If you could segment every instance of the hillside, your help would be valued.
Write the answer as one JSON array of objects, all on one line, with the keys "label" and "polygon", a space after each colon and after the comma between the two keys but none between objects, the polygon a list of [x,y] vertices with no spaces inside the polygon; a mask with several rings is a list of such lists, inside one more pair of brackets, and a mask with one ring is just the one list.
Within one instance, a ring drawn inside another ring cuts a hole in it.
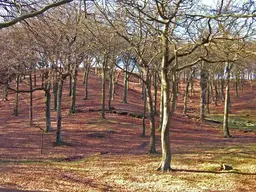
[{"label": "hillside", "polygon": [[[44,115],[44,91],[38,91],[34,93],[33,107],[34,113],[34,125],[29,127],[28,110],[29,98],[27,93],[20,93],[19,116],[12,116],[14,97],[13,93],[9,93],[9,101],[0,101],[0,191],[17,191],[21,190],[44,191],[185,191],[255,191],[256,167],[256,133],[254,129],[248,126],[248,130],[236,128],[231,130],[232,138],[223,138],[221,124],[215,123],[211,121],[201,122],[197,120],[199,109],[199,89],[197,84],[195,96],[190,97],[189,107],[190,111],[189,117],[183,116],[182,112],[183,102],[181,85],[176,112],[171,122],[170,138],[172,155],[172,167],[175,171],[168,173],[156,172],[161,156],[160,132],[157,132],[157,150],[160,154],[148,155],[149,141],[149,129],[146,137],[141,137],[142,127],[142,120],[131,116],[112,113],[106,113],[106,120],[101,120],[100,113],[96,111],[101,108],[101,78],[95,75],[89,76],[89,100],[84,100],[84,87],[80,73],[77,90],[76,113],[72,115],[68,114],[70,99],[68,95],[68,81],[65,82],[62,117],[63,135],[64,145],[55,147],[56,112],[52,109],[52,126],[54,131],[50,133],[43,133],[41,129],[45,128]],[[231,117],[250,123],[256,123],[256,96],[248,84],[238,99],[232,94]],[[120,78],[116,87],[116,95],[112,105],[116,111],[126,111],[140,115],[143,111],[143,103],[138,82],[130,83],[130,88],[128,92],[128,104],[122,104],[123,91],[122,78]],[[216,107],[211,103],[211,112],[215,114],[208,117],[214,118],[223,112],[223,105],[220,104]],[[233,171],[220,171],[219,166],[224,163],[233,166]],[[25,80],[22,85],[25,90]],[[108,87],[105,92],[108,96]]]}]

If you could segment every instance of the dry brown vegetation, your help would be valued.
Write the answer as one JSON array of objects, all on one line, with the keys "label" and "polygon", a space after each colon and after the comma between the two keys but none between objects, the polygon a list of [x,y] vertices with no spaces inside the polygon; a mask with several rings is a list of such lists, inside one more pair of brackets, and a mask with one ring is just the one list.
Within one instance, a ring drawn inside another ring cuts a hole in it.
[{"label": "dry brown vegetation", "polygon": [[[255,181],[256,177],[256,132],[247,132],[237,129],[231,129],[232,138],[223,138],[220,124],[209,122],[199,122],[196,117],[199,111],[197,94],[190,98],[189,109],[194,112],[189,114],[191,118],[182,116],[182,97],[179,98],[176,112],[172,120],[171,128],[172,172],[166,173],[156,171],[162,154],[151,155],[147,154],[149,142],[149,129],[146,137],[141,137],[142,127],[141,119],[125,115],[106,113],[106,120],[101,120],[99,112],[90,112],[90,109],[100,109],[100,78],[91,74],[89,81],[89,100],[83,100],[84,89],[80,75],[77,90],[77,112],[73,115],[68,114],[70,99],[67,92],[69,83],[65,84],[63,104],[63,136],[64,146],[54,146],[55,132],[43,133],[39,128],[44,128],[44,93],[39,91],[35,92],[34,103],[34,125],[30,127],[28,116],[28,96],[24,93],[20,93],[19,117],[12,116],[14,94],[10,93],[9,100],[0,102],[0,180],[0,191],[17,191],[21,190],[42,191],[162,191],[256,191]],[[242,116],[256,122],[256,112],[253,106],[256,102],[256,97],[248,86],[239,98],[231,97],[232,105],[231,111],[232,115]],[[138,84],[130,84],[130,89],[128,93],[128,104],[121,104],[123,88],[120,84],[116,86],[118,94],[112,104],[117,110],[141,113],[143,109],[143,102]],[[223,163],[233,166],[233,171],[220,171],[220,167]],[[211,104],[211,112],[220,113],[224,110],[222,104],[215,108]],[[160,133],[157,131],[157,151],[160,152]],[[52,110],[52,122],[55,122],[56,113]],[[54,129],[56,124],[52,123]]]}]

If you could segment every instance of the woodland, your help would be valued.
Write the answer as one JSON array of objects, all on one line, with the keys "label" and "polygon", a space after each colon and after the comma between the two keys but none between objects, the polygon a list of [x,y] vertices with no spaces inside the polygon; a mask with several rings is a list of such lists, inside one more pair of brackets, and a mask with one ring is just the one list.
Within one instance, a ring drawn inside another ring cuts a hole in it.
[{"label": "woodland", "polygon": [[57,1],[47,0],[0,0],[0,174],[0,191],[256,191],[256,108],[255,83],[256,71],[256,2],[252,0],[224,0],[206,1],[184,0],[61,0]]}]

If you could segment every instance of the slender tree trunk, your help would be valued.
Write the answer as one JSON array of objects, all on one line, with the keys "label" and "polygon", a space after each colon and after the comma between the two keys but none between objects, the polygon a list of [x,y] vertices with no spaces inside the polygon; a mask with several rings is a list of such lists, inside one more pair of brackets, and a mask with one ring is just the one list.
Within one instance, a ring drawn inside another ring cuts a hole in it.
[{"label": "slender tree trunk", "polygon": [[226,88],[225,99],[224,114],[223,129],[224,133],[224,137],[231,137],[230,133],[229,132],[229,124],[228,126],[229,119],[228,121],[229,115],[229,106],[230,98],[229,100],[230,92],[229,94],[230,84],[230,76],[231,64],[227,63],[226,64],[226,76],[227,74],[226,81]]},{"label": "slender tree trunk", "polygon": [[157,113],[157,94],[158,90],[157,89],[157,73],[158,72],[154,71],[154,110],[153,111],[155,116]]},{"label": "slender tree trunk", "polygon": [[56,76],[53,83],[53,87],[54,99],[54,110],[57,111],[57,97],[58,99],[57,95],[58,89],[58,84]]},{"label": "slender tree trunk", "polygon": [[161,83],[161,88],[160,92],[161,90],[160,94],[159,109],[159,130],[163,129],[162,128],[163,116],[163,88]]},{"label": "slender tree trunk", "polygon": [[238,89],[239,85],[239,78],[238,74],[236,74],[235,83],[235,87],[236,97],[238,98],[239,97],[239,93]]},{"label": "slender tree trunk", "polygon": [[113,78],[114,78],[113,75],[113,65],[112,67],[109,74],[109,93],[108,108],[111,113],[112,111],[112,109],[111,104],[114,96],[113,91],[113,81],[114,83]]},{"label": "slender tree trunk", "polygon": [[167,76],[167,71],[164,71],[162,75],[163,93],[163,118],[161,131],[161,135],[162,153],[162,160],[158,170],[166,171],[170,171],[171,169],[171,155],[170,146],[169,135],[170,117],[170,111],[169,92],[169,84]]},{"label": "slender tree trunk", "polygon": [[45,76],[44,71],[41,76],[41,87],[44,87],[45,80]]},{"label": "slender tree trunk", "polygon": [[37,85],[37,81],[36,72],[36,64],[33,68],[34,78],[34,87],[38,86]]},{"label": "slender tree trunk", "polygon": [[146,134],[146,125],[145,121],[146,119],[146,115],[147,101],[147,94],[146,96],[147,92],[145,87],[143,92],[144,96],[144,102],[143,113],[143,117],[142,122],[143,120],[142,136],[143,138]]},{"label": "slender tree trunk", "polygon": [[241,91],[243,94],[245,82],[245,73],[243,71],[241,79],[241,84],[240,82],[241,86]]},{"label": "slender tree trunk", "polygon": [[69,112],[70,114],[74,114],[75,113],[75,109],[76,95],[76,91],[77,77],[78,73],[77,71],[77,67],[75,67],[75,69],[73,71],[72,75],[69,77],[72,79],[71,88],[71,104]]},{"label": "slender tree trunk", "polygon": [[[124,88],[123,99],[122,103],[128,104],[127,103],[127,99],[128,85],[128,73],[126,72],[124,72]],[[127,66],[126,69],[127,71]]]},{"label": "slender tree trunk", "polygon": [[84,77],[85,92],[85,95],[84,100],[88,100],[89,99],[88,94],[88,81],[90,69],[90,65],[87,65],[85,70]]},{"label": "slender tree trunk", "polygon": [[84,71],[83,80],[83,85],[85,85],[87,73],[87,67],[84,67]]},{"label": "slender tree trunk", "polygon": [[214,79],[213,81],[214,85],[215,95],[215,106],[217,106],[218,102],[219,95],[218,90],[217,81],[219,81]]},{"label": "slender tree trunk", "polygon": [[211,97],[210,103],[214,103],[214,97],[215,99],[214,92],[214,81],[213,77],[214,79],[213,75],[209,80],[210,92],[210,99]]},{"label": "slender tree trunk", "polygon": [[188,107],[187,109],[188,99],[188,94],[190,82],[190,78],[191,78],[193,72],[191,72],[189,76],[191,77],[187,77],[187,83],[184,96],[184,101],[183,114],[186,115],[187,113],[187,111]]},{"label": "slender tree trunk", "polygon": [[210,94],[211,96],[210,86],[211,86],[208,78],[207,86],[207,90],[206,105],[206,113],[209,114],[210,114],[210,105],[209,107],[210,103]]},{"label": "slender tree trunk", "polygon": [[8,80],[6,80],[4,85],[3,92],[3,100],[8,101]]},{"label": "slender tree trunk", "polygon": [[16,77],[16,91],[15,95],[14,110],[13,115],[16,116],[18,116],[18,111],[19,97],[19,87],[20,75],[17,74]]},{"label": "slender tree trunk", "polygon": [[190,94],[191,96],[194,95],[194,84],[193,79],[190,84]]},{"label": "slender tree trunk", "polygon": [[105,119],[105,97],[106,81],[106,71],[107,59],[107,55],[104,55],[104,59],[102,69],[102,103],[101,118],[104,119]]},{"label": "slender tree trunk", "polygon": [[163,95],[163,118],[161,132],[161,137],[162,155],[162,159],[160,164],[158,168],[158,170],[166,171],[170,171],[171,169],[171,155],[169,135],[170,119],[170,105],[169,90],[168,71],[168,63],[169,51],[168,40],[167,36],[169,25],[166,24],[164,27],[162,37],[161,35],[162,41],[162,54],[163,52],[161,71],[161,79]]},{"label": "slender tree trunk", "polygon": [[73,78],[71,74],[69,76],[69,96],[72,96],[72,90],[73,82]]},{"label": "slender tree trunk", "polygon": [[187,102],[188,98],[189,86],[190,84],[188,80],[187,83],[184,96],[184,101],[183,114],[186,115],[187,113]]},{"label": "slender tree trunk", "polygon": [[222,74],[221,81],[221,99],[222,97],[221,101],[223,102],[225,98],[224,87],[225,81],[223,77],[223,76]]},{"label": "slender tree trunk", "polygon": [[203,61],[201,69],[200,78],[200,120],[204,121],[205,117],[205,109],[206,99],[207,85],[208,75],[207,77],[207,72],[206,70],[204,61]]},{"label": "slender tree trunk", "polygon": [[149,153],[152,154],[156,153],[155,140],[155,121],[153,107],[153,103],[151,89],[151,82],[149,76],[149,74],[146,74],[147,78],[146,83],[146,88],[147,92],[146,96],[147,96],[148,109],[150,124],[150,140]]},{"label": "slender tree trunk", "polygon": [[32,93],[33,86],[32,75],[30,72],[29,77],[30,91],[29,95],[30,94],[29,112],[29,123],[31,127],[33,124],[33,91]]},{"label": "slender tree trunk", "polygon": [[116,79],[116,70],[115,69],[113,70],[112,83],[111,81],[112,87],[111,100],[114,100],[114,97],[116,93],[115,91]]},{"label": "slender tree trunk", "polygon": [[50,91],[51,87],[51,83],[49,82],[48,81],[46,85],[45,98],[45,105],[46,109],[45,110],[46,126],[46,132],[48,132],[52,131],[51,122],[51,109],[50,111],[51,105],[50,107],[51,99],[51,95]]},{"label": "slender tree trunk", "polygon": [[[194,72],[192,69],[190,73],[189,75],[189,77],[188,75],[186,82],[187,80],[187,84],[185,90],[184,99],[184,103],[183,114],[186,115],[187,113],[187,102],[189,93],[189,89],[190,83],[191,82],[193,78]],[[185,80],[185,77],[184,78]]]},{"label": "slender tree trunk", "polygon": [[62,95],[63,83],[63,79],[60,79],[58,82],[57,99],[57,124],[56,141],[56,145],[61,145],[62,143],[62,117],[61,113],[62,107]]},{"label": "slender tree trunk", "polygon": [[145,93],[144,95],[145,86],[144,82],[141,82],[141,99],[144,99]]}]

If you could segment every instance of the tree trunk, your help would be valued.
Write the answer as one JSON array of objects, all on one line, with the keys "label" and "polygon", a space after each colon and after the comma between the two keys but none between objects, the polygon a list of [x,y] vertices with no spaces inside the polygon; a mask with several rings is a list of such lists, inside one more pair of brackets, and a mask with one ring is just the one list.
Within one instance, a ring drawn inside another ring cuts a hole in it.
[{"label": "tree trunk", "polygon": [[85,91],[85,95],[84,100],[88,100],[89,99],[88,96],[88,81],[90,69],[90,65],[88,64],[87,64],[84,74],[84,79]]},{"label": "tree trunk", "polygon": [[[128,85],[128,72],[124,72],[124,88],[123,99],[122,103],[128,104],[127,103],[127,99]],[[125,70],[129,70],[127,68],[127,66]]]},{"label": "tree trunk", "polygon": [[106,81],[106,71],[107,59],[107,55],[104,55],[104,59],[102,69],[102,103],[101,118],[104,119],[105,119],[105,97]]},{"label": "tree trunk", "polygon": [[9,86],[8,81],[7,79],[4,84],[3,93],[3,100],[8,101],[8,84]]},{"label": "tree trunk", "polygon": [[34,87],[38,86],[37,85],[36,71],[36,64],[33,68],[34,78]]},{"label": "tree trunk", "polygon": [[161,90],[160,94],[159,109],[159,130],[163,129],[162,128],[163,116],[163,88],[161,83],[161,88],[160,92]]},{"label": "tree trunk", "polygon": [[210,88],[211,86],[208,78],[207,86],[207,90],[206,105],[206,113],[209,114],[210,114],[210,99],[211,93]]},{"label": "tree trunk", "polygon": [[41,87],[44,87],[45,80],[45,76],[44,71],[41,76]]},{"label": "tree trunk", "polygon": [[29,95],[30,93],[29,111],[29,123],[31,127],[33,124],[33,91],[32,93],[33,85],[32,79],[32,75],[30,72],[29,77],[30,92]]},{"label": "tree trunk", "polygon": [[[163,95],[163,118],[161,130],[161,137],[162,155],[162,159],[160,164],[158,168],[158,170],[165,171],[170,171],[171,169],[171,155],[169,135],[170,119],[170,103],[169,92],[168,69],[168,61],[169,53],[168,38],[167,36],[169,25],[166,24],[164,27],[162,37],[161,35],[162,41],[162,52],[163,54],[161,68],[161,79]],[[177,93],[172,93],[175,94]]]},{"label": "tree trunk", "polygon": [[213,81],[214,85],[215,95],[215,106],[217,106],[218,102],[219,95],[218,90],[217,81],[219,81],[214,79]]},{"label": "tree trunk", "polygon": [[50,109],[51,105],[50,107],[51,99],[51,92],[50,94],[51,83],[49,82],[48,81],[46,85],[45,98],[45,105],[46,109],[45,110],[46,126],[46,132],[48,132],[52,131],[51,122],[51,111]]},{"label": "tree trunk", "polygon": [[207,71],[205,67],[205,65],[204,60],[202,63],[200,77],[200,120],[204,121],[205,117],[205,108],[206,100],[207,84],[208,78]]},{"label": "tree trunk", "polygon": [[143,92],[144,96],[144,102],[143,113],[143,117],[142,122],[143,120],[142,136],[143,138],[146,134],[146,123],[145,125],[146,115],[147,101],[147,95],[146,97],[147,92],[145,87]]},{"label": "tree trunk", "polygon": [[[186,115],[187,111],[187,103],[189,91],[190,82],[191,82],[193,78],[194,72],[192,69],[190,73],[188,76],[186,82],[187,80],[187,84],[185,90],[184,99],[184,103],[183,114]],[[185,80],[185,77],[184,78]]]},{"label": "tree trunk", "polygon": [[61,124],[62,118],[61,114],[62,106],[62,95],[63,83],[63,79],[60,79],[58,82],[57,99],[57,124],[56,141],[56,145],[61,145],[62,143],[62,128]]},{"label": "tree trunk", "polygon": [[153,107],[153,103],[151,89],[151,82],[149,76],[149,74],[145,74],[147,75],[146,86],[147,93],[146,95],[147,97],[148,109],[150,124],[150,140],[149,153],[152,154],[156,153],[155,140],[155,121]]},{"label": "tree trunk", "polygon": [[239,85],[239,75],[240,74],[236,73],[235,84],[235,89],[237,99],[239,96],[239,89],[238,91]]},{"label": "tree trunk", "polygon": [[69,76],[69,96],[72,96],[72,92],[73,88],[72,90],[73,82],[73,78],[71,73]]},{"label": "tree trunk", "polygon": [[194,84],[193,79],[190,84],[190,94],[191,96],[194,95]]},{"label": "tree trunk", "polygon": [[223,102],[225,98],[224,87],[225,81],[223,76],[222,74],[221,81],[221,101]]},{"label": "tree trunk", "polygon": [[16,91],[15,95],[14,110],[13,115],[16,116],[18,116],[18,110],[19,96],[19,87],[20,75],[16,74]]},{"label": "tree trunk", "polygon": [[111,75],[113,75],[112,78],[112,82],[110,82],[112,85],[111,99],[112,100],[114,100],[114,97],[116,93],[115,91],[116,79],[116,72],[114,68],[113,74]]},{"label": "tree trunk", "polygon": [[73,114],[75,113],[75,109],[76,95],[76,91],[77,77],[78,73],[77,71],[77,67],[75,67],[75,68],[70,76],[71,80],[72,78],[71,89],[71,104],[69,112],[69,114]]},{"label": "tree trunk", "polygon": [[57,111],[57,100],[58,96],[57,98],[58,87],[58,83],[56,78],[53,83],[53,87],[54,99],[54,110]]},{"label": "tree trunk", "polygon": [[232,66],[230,65],[232,64],[226,63],[226,88],[225,99],[224,114],[223,129],[224,133],[224,137],[231,137],[230,133],[229,132],[229,124],[228,126],[229,119],[228,121],[229,115],[229,104],[230,100],[229,98],[230,94],[229,96],[230,82],[230,71]]},{"label": "tree trunk", "polygon": [[113,77],[114,79],[113,75],[114,75],[113,65],[109,73],[109,93],[108,108],[111,113],[112,111],[112,109],[111,104],[114,96],[113,91],[113,82],[114,84]]},{"label": "tree trunk", "polygon": [[158,92],[157,87],[157,73],[158,72],[154,71],[154,108],[153,112],[155,116],[157,113],[157,90]]},{"label": "tree trunk", "polygon": [[144,95],[145,86],[144,82],[141,82],[141,99],[144,99],[145,93]]}]

